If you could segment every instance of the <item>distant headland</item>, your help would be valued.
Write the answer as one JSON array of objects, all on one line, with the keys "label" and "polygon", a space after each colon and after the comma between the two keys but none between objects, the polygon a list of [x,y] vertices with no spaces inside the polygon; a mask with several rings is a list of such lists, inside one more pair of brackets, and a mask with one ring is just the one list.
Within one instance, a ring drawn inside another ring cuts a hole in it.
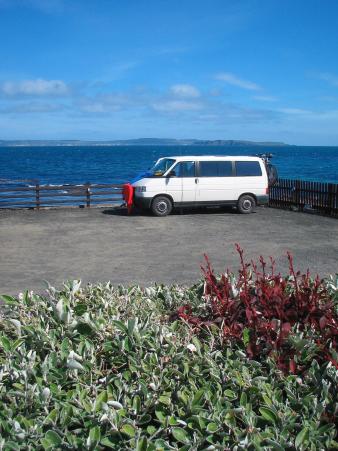
[{"label": "distant headland", "polygon": [[75,140],[0,140],[0,146],[13,147],[24,147],[29,146],[33,147],[60,146],[67,146],[71,147],[78,146],[161,146],[232,146],[236,147],[245,146],[273,147],[290,146],[282,142],[260,142],[241,140],[211,140],[189,139],[174,139],[152,138],[137,138],[139,139],[115,140],[97,141]]}]

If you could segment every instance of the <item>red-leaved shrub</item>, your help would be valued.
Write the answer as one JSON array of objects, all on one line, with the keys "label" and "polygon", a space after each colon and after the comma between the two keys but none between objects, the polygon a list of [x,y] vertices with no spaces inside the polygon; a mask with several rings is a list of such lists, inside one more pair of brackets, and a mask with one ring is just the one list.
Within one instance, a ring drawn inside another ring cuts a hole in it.
[{"label": "red-leaved shrub", "polygon": [[299,373],[303,371],[314,357],[318,362],[330,361],[338,368],[337,356],[338,326],[337,310],[325,283],[317,276],[312,280],[308,270],[305,275],[295,271],[291,254],[287,253],[289,264],[289,275],[285,277],[275,273],[275,262],[271,257],[269,269],[262,256],[259,260],[259,266],[253,262],[246,264],[241,246],[236,245],[241,265],[237,279],[228,271],[219,277],[216,276],[207,256],[205,256],[206,264],[202,269],[205,281],[204,288],[204,298],[208,308],[208,314],[203,317],[194,314],[190,305],[184,305],[178,309],[177,315],[199,330],[214,324],[220,328],[224,339],[244,346],[249,357],[255,359],[268,355],[274,357],[280,369],[286,372]]}]

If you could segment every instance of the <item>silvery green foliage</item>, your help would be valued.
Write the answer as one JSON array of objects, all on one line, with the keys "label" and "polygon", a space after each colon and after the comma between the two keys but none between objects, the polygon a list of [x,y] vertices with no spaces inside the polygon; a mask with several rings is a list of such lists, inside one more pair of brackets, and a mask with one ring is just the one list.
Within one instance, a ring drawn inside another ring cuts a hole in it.
[{"label": "silvery green foliage", "polygon": [[[191,288],[156,286],[144,289],[137,287],[113,287],[109,284],[81,287],[79,281],[67,282],[61,292],[50,287],[46,297],[26,292],[18,299],[4,295],[5,307],[1,310],[0,327],[0,450],[35,449],[144,450],[282,450],[287,449],[310,450],[333,449],[336,445],[334,419],[337,414],[336,390],[338,379],[337,372],[330,363],[320,368],[315,361],[304,376],[284,376],[275,367],[272,361],[249,361],[240,348],[225,347],[217,328],[212,328],[197,338],[188,325],[176,321],[172,313],[187,302],[202,314],[205,308],[202,283]],[[337,290],[337,282],[332,280],[332,291]]]},{"label": "silvery green foliage", "polygon": [[337,306],[338,302],[338,273],[334,276],[330,276],[325,282],[332,296],[336,303]]}]

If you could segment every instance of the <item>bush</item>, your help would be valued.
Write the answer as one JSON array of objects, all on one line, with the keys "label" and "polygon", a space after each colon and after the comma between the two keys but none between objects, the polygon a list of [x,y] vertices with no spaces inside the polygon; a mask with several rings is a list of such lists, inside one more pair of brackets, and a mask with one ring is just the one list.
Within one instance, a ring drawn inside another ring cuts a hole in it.
[{"label": "bush", "polygon": [[206,306],[202,283],[188,289],[160,286],[145,289],[113,287],[109,284],[81,288],[78,281],[65,284],[62,292],[50,288],[47,297],[26,292],[19,298],[4,296],[5,306],[1,311],[0,326],[0,449],[8,450],[29,449],[154,450],[211,450],[216,449],[261,450],[284,449],[315,450],[337,448],[335,422],[338,374],[332,363],[311,361],[303,375],[284,375],[269,356],[258,360],[249,359],[237,343],[225,346],[222,328],[213,324],[196,334],[196,325],[176,320],[174,313],[184,304],[190,306],[192,312],[205,316],[210,309]]},{"label": "bush", "polygon": [[206,309],[202,314],[194,314],[190,305],[186,304],[180,307],[177,312],[178,316],[199,329],[216,325],[221,329],[224,340],[234,343],[238,346],[244,345],[244,349],[250,358],[262,360],[269,356],[274,356],[277,366],[285,372],[303,373],[315,358],[320,364],[329,361],[338,369],[337,345],[338,341],[338,293],[333,284],[320,279],[318,275],[312,280],[309,271],[303,275],[294,269],[292,256],[288,252],[289,268],[289,275],[283,278],[280,274],[275,274],[275,264],[272,259],[269,273],[266,262],[260,256],[260,268],[255,262],[245,263],[242,249],[237,243],[236,247],[240,257],[241,266],[238,278],[228,272],[217,278],[206,255],[206,267],[202,268],[205,277],[204,294]]}]

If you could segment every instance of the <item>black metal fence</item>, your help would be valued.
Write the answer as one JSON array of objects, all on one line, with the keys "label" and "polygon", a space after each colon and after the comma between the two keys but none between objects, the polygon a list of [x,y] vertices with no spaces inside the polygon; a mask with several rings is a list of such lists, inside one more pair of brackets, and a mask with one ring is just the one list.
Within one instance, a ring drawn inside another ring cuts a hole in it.
[{"label": "black metal fence", "polygon": [[[122,185],[112,184],[93,184],[89,183],[81,185],[42,185],[37,181],[15,181],[15,183],[0,181],[0,208],[26,208],[39,209],[43,207],[74,206],[82,207],[101,206],[112,206],[122,204],[123,200],[122,193]],[[17,186],[20,184],[25,186]]]},{"label": "black metal fence", "polygon": [[[122,185],[114,184],[93,184],[89,183],[80,185],[41,185],[37,180],[24,180],[8,181],[0,179],[0,208],[25,208],[38,209],[44,207],[75,206],[83,207],[102,206],[115,206],[123,203]],[[269,206],[284,209],[296,209],[300,211],[309,211],[334,217],[338,217],[338,184],[286,179],[278,179],[274,185],[270,187],[270,197]]]},{"label": "black metal fence", "polygon": [[269,206],[284,209],[297,209],[300,211],[310,211],[314,213],[322,214],[334,217],[338,217],[338,184],[306,181],[302,180],[278,179],[274,185],[270,187],[270,195]]}]

